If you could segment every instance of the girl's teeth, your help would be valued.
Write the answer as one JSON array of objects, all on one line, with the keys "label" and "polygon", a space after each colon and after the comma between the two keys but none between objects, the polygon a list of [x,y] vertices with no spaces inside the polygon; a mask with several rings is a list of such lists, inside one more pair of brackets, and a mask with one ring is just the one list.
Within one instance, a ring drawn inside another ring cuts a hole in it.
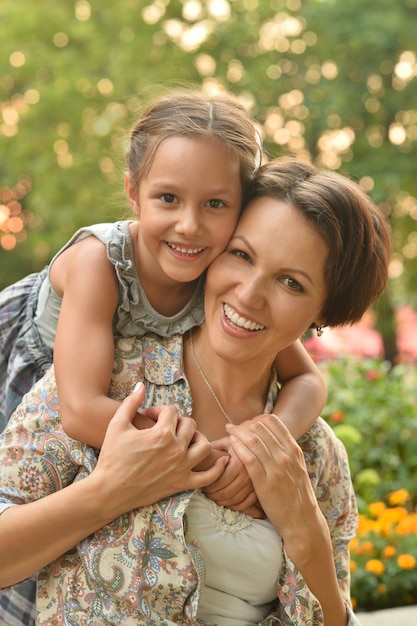
[{"label": "girl's teeth", "polygon": [[224,311],[225,315],[230,322],[240,328],[243,328],[247,330],[255,331],[264,329],[265,327],[252,321],[238,315],[237,312],[232,309],[229,305],[225,304],[224,307]]},{"label": "girl's teeth", "polygon": [[192,250],[175,246],[174,244],[168,243],[169,247],[173,250],[179,252],[179,253],[192,256],[198,254],[204,250],[204,247]]}]

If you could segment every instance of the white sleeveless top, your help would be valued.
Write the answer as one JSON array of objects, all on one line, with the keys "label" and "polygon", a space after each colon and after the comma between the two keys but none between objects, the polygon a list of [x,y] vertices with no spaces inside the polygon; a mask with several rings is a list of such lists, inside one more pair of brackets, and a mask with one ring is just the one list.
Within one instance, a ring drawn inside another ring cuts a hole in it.
[{"label": "white sleeveless top", "polygon": [[282,561],[282,541],[276,530],[268,520],[255,519],[243,513],[235,512],[217,505],[198,491],[193,494],[187,510],[189,531],[202,550],[206,577],[202,584],[197,617],[219,626],[254,626],[268,616],[277,597],[277,583]]}]

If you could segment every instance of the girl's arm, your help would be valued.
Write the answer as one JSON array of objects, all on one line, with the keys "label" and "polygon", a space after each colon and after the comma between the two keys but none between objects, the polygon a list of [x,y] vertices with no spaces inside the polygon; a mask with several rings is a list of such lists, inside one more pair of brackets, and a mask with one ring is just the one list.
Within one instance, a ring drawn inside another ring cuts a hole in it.
[{"label": "girl's arm", "polygon": [[108,261],[104,244],[95,237],[91,236],[65,250],[54,262],[51,268],[51,283],[55,290],[63,299],[58,322],[54,351],[54,362],[63,428],[70,437],[96,447],[101,447],[108,424],[120,404],[107,396],[112,373],[114,357],[113,320],[118,300],[118,288],[117,279],[112,264]]},{"label": "girl's arm", "polygon": [[299,340],[279,353],[275,360],[275,366],[281,387],[273,412],[282,420],[294,438],[299,439],[313,424],[319,416],[327,400],[327,389],[325,381],[321,373]]}]

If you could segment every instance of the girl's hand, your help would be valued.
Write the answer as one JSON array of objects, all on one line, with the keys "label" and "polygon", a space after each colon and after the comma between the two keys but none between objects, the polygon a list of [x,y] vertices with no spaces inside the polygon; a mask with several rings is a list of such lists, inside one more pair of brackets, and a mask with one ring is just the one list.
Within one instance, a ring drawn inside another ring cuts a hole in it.
[{"label": "girl's hand", "polygon": [[222,475],[214,482],[203,489],[204,493],[211,499],[219,505],[229,508],[236,511],[243,511],[254,517],[264,518],[265,516],[262,510],[256,505],[257,497],[247,471],[240,459],[233,451],[230,445],[230,437],[225,437],[212,443],[212,448],[224,454],[227,454],[229,459]]}]

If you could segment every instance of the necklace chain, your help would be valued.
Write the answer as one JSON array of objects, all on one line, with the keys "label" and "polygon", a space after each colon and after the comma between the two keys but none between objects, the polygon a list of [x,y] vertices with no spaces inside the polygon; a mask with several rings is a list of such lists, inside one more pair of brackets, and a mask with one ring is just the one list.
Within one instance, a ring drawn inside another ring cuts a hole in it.
[{"label": "necklace chain", "polygon": [[190,347],[192,356],[195,364],[203,380],[207,387],[220,410],[223,415],[230,424],[234,423],[224,409],[219,399],[213,389],[207,378],[197,357],[195,353],[194,348],[192,336],[192,330],[190,330]]}]

